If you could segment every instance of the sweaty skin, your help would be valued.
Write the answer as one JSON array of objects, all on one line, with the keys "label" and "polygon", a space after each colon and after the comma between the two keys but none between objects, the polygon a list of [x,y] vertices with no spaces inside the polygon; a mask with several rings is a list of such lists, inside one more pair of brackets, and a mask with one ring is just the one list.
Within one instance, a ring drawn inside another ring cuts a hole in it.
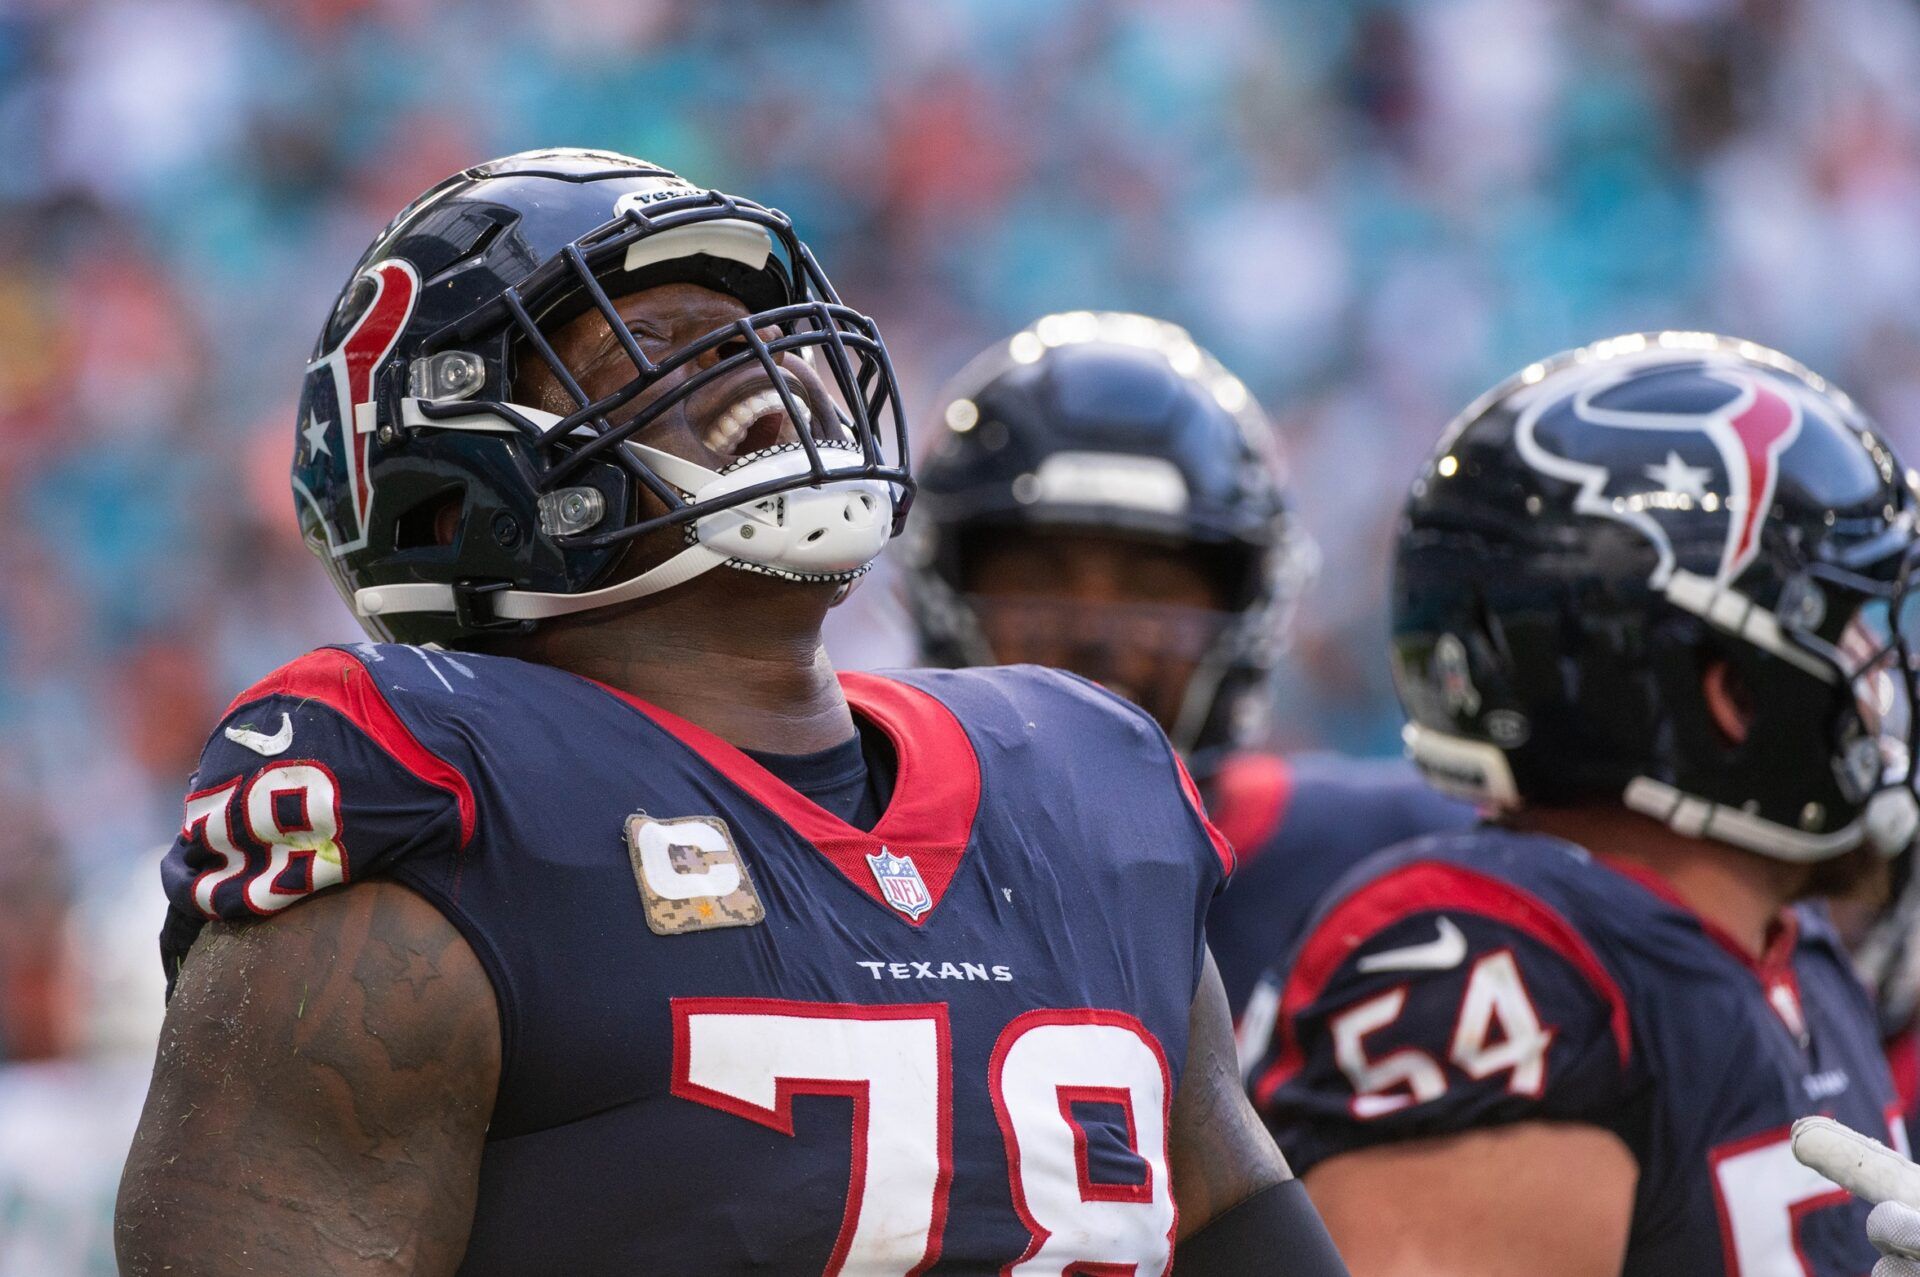
[{"label": "sweaty skin", "polygon": [[[435,908],[399,884],[376,880],[320,895],[272,921],[208,925],[185,965],[169,1013],[149,1099],[121,1185],[117,1239],[122,1274],[138,1277],[185,1269],[203,1277],[285,1272],[341,1277],[438,1276],[455,1272],[466,1250],[486,1129],[500,1069],[497,1011],[490,983],[465,941]],[[1210,957],[1191,1011],[1186,1069],[1174,1102],[1169,1154],[1182,1239],[1259,1190],[1290,1175],[1239,1084],[1226,997]]]},{"label": "sweaty skin", "polygon": [[[155,1078],[121,1185],[115,1230],[122,1271],[132,1277],[172,1272],[207,1277],[286,1272],[341,1277],[438,1277],[458,1269],[470,1230],[484,1136],[500,1078],[499,1022],[490,983],[466,942],[437,910],[399,884],[371,881],[319,895],[269,920],[207,927],[191,951],[164,1025]],[[847,740],[856,728],[818,633],[838,587],[716,571],[662,594],[556,622],[500,651],[597,679],[664,708],[746,749],[812,752]],[[1239,1087],[1227,1002],[1210,959],[1191,1012],[1188,1067],[1174,1102],[1169,1147],[1182,1238],[1290,1172]],[[746,313],[738,301],[690,284],[673,284],[633,294],[616,304],[654,358]],[[611,338],[600,315],[590,311],[552,338],[589,396],[623,385],[632,367],[604,355]],[[698,429],[711,397],[696,396],[646,432],[646,442],[711,464]],[[526,376],[515,397],[537,405],[562,392],[549,375]],[[640,546],[635,570],[659,560]]]},{"label": "sweaty skin", "polygon": [[[710,572],[676,588],[619,606],[554,619],[533,634],[490,645],[489,650],[556,667],[614,686],[695,723],[744,749],[793,753],[818,752],[854,736],[853,720],[819,634],[839,586],[829,583],[795,583],[757,574],[727,570]],[[615,302],[648,357],[658,360],[748,313],[742,302],[698,285],[679,283],[643,290]],[[600,313],[591,309],[552,335],[552,346],[589,396],[600,398],[623,385],[634,375]],[[640,441],[711,467],[731,460],[706,448],[700,427],[727,390],[723,384],[682,401],[644,431]],[[573,404],[544,365],[528,359],[515,396],[525,402],[566,410]],[[627,408],[635,415],[683,380],[733,352],[724,344],[664,378]],[[635,571],[661,562],[683,544],[677,529],[665,529],[635,545]],[[789,354],[781,366],[806,387],[808,401],[824,406],[827,394],[811,367]],[[775,440],[751,438],[739,442],[737,453]]]},{"label": "sweaty skin", "polygon": [[185,962],[163,1031],[152,1086],[121,1183],[115,1243],[123,1277],[287,1273],[326,1277],[452,1273],[464,1255],[499,1069],[499,1026],[491,984],[469,947],[439,912],[403,886],[377,880],[321,895],[267,922],[208,925]]}]

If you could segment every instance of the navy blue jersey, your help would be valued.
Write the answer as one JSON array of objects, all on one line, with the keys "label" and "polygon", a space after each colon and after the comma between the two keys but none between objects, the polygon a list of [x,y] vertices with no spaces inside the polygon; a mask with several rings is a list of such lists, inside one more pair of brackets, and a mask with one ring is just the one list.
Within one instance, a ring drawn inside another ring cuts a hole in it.
[{"label": "navy blue jersey", "polygon": [[1189,1010],[1204,959],[1203,915],[1231,864],[1161,733],[1144,714],[1079,680],[1032,668],[842,677],[857,715],[884,731],[898,759],[893,795],[871,834],[841,822],[710,733],[600,685],[537,664],[395,646],[316,651],[255,686],[229,711],[203,757],[182,835],[163,870],[172,908],[163,946],[171,974],[205,918],[241,919],[291,906],[321,888],[386,874],[432,901],[465,936],[492,979],[502,1017],[503,1063],[464,1274],[798,1272],[1063,1271],[1075,1264],[1167,1268],[1175,1221],[1167,1152],[1169,1113],[1186,1054]]},{"label": "navy blue jersey", "polygon": [[1640,1165],[1625,1273],[1749,1277],[1860,1277],[1876,1260],[1863,1232],[1867,1208],[1792,1158],[1787,1139],[1793,1119],[1820,1112],[1905,1145],[1869,1002],[1822,912],[1804,908],[1784,912],[1767,955],[1756,961],[1673,897],[1656,877],[1607,866],[1571,843],[1485,827],[1427,837],[1376,856],[1336,887],[1282,979],[1280,1022],[1254,1084],[1255,1098],[1297,1171],[1371,1145],[1530,1119],[1586,1123],[1615,1132]]},{"label": "navy blue jersey", "polygon": [[[1468,827],[1477,819],[1474,807],[1436,793],[1402,760],[1357,759],[1331,754],[1306,754],[1288,758],[1258,752],[1236,753],[1200,784],[1213,822],[1237,850],[1238,863],[1230,888],[1216,899],[1208,918],[1209,940],[1236,1020],[1240,1020],[1263,972],[1276,966],[1292,951],[1323,895],[1368,854],[1423,834]],[[1257,1010],[1247,1022],[1272,1022]]]}]

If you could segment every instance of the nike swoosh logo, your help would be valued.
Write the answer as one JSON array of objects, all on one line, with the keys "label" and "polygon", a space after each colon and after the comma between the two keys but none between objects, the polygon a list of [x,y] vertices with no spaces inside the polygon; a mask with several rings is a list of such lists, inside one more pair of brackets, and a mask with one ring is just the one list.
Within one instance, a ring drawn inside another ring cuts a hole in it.
[{"label": "nike swoosh logo", "polygon": [[265,756],[273,756],[283,753],[290,746],[293,736],[293,727],[289,713],[283,713],[282,723],[279,730],[271,736],[245,727],[229,727],[225,729],[226,739]]},{"label": "nike swoosh logo", "polygon": [[1404,970],[1446,970],[1458,966],[1465,958],[1468,948],[1465,936],[1449,918],[1442,916],[1438,921],[1438,938],[1430,942],[1377,953],[1361,958],[1357,965],[1361,973]]}]

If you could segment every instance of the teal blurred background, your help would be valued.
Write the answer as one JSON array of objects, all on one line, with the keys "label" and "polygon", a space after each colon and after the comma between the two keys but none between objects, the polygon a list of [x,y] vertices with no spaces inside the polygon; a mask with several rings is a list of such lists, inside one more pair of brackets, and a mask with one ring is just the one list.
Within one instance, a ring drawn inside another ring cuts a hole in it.
[{"label": "teal blurred background", "polygon": [[[1384,559],[1395,502],[1450,414],[1491,381],[1541,355],[1621,330],[1716,327],[1784,348],[1851,389],[1911,454],[1920,442],[1920,17],[1902,0],[479,0],[4,0],[0,12],[0,793],[0,1089],[0,1277],[112,1272],[102,1226],[158,1022],[154,849],[170,836],[203,735],[233,691],[306,648],[356,631],[296,539],[285,473],[299,372],[325,309],[368,239],[405,200],[449,172],[495,154],[554,143],[618,148],[790,211],[847,300],[879,318],[915,409],[976,349],[1052,309],[1141,309],[1184,323],[1255,390],[1282,429],[1304,517],[1327,556],[1278,693],[1283,743],[1388,752],[1399,726],[1382,658]],[[837,617],[831,643],[844,664],[896,663],[911,653],[883,576]]]}]

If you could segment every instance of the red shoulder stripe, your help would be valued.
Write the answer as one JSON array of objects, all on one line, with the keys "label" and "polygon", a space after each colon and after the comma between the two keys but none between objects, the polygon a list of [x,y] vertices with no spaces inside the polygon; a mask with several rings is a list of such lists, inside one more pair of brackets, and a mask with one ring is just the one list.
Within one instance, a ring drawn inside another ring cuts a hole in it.
[{"label": "red shoulder stripe", "polygon": [[1375,935],[1409,916],[1438,911],[1469,913],[1505,924],[1552,949],[1578,970],[1610,1008],[1610,1026],[1623,1068],[1631,1059],[1631,1029],[1625,995],[1585,940],[1566,918],[1539,898],[1511,883],[1445,861],[1414,861],[1364,885],[1340,902],[1319,921],[1302,947],[1283,990],[1276,1031],[1281,1046],[1275,1060],[1256,1085],[1255,1098],[1264,1104],[1304,1063],[1292,1021],[1324,992],[1326,986],[1349,957]]},{"label": "red shoulder stripe", "polygon": [[1280,756],[1262,753],[1242,753],[1230,757],[1209,783],[1214,823],[1244,861],[1263,850],[1282,826],[1294,792],[1294,777],[1290,764]]},{"label": "red shoulder stripe", "polygon": [[1184,764],[1176,753],[1175,760],[1182,792],[1205,831],[1216,855],[1220,860],[1224,874],[1231,876],[1237,866],[1234,847],[1209,818],[1206,807],[1193,780]]},{"label": "red shoulder stripe", "polygon": [[324,647],[285,665],[240,694],[228,707],[227,714],[249,702],[273,695],[285,695],[321,702],[345,716],[401,765],[424,782],[447,791],[456,801],[461,824],[463,846],[471,840],[476,820],[475,800],[469,782],[458,769],[422,745],[387,701],[362,663],[344,651]]}]

